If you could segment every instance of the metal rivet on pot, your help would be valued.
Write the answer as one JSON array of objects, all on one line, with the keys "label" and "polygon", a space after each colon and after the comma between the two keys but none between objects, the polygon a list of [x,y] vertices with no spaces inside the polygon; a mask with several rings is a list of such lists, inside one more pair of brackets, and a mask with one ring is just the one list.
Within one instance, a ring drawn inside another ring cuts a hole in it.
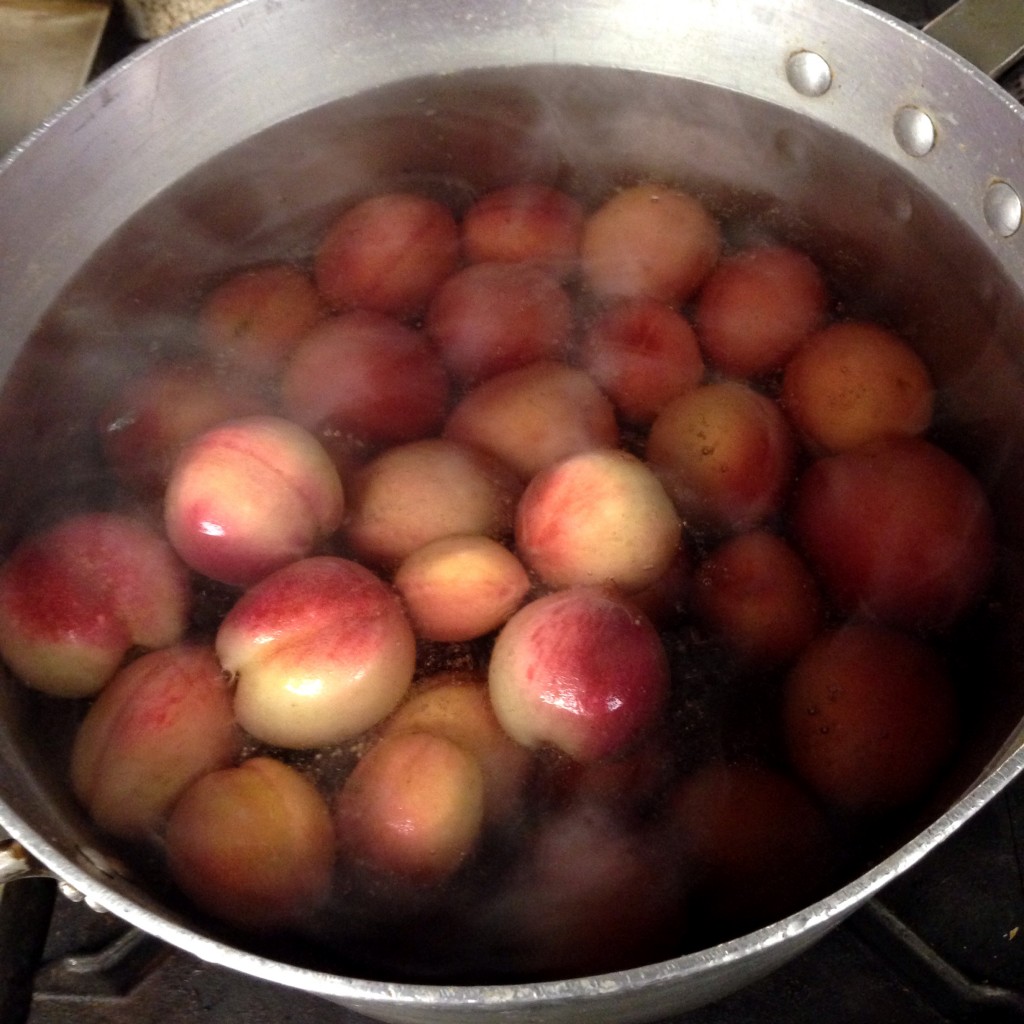
[{"label": "metal rivet on pot", "polygon": [[1000,237],[1010,237],[1019,229],[1024,218],[1024,208],[1018,192],[1005,181],[997,180],[990,184],[984,196],[983,207],[985,218],[990,228]]},{"label": "metal rivet on pot", "polygon": [[786,63],[786,75],[790,84],[798,93],[810,97],[822,96],[832,85],[832,71],[828,63],[821,55],[811,51],[803,50],[791,54]]},{"label": "metal rivet on pot", "polygon": [[922,157],[929,153],[934,147],[937,135],[935,124],[930,116],[922,109],[912,106],[904,106],[898,110],[895,116],[893,127],[895,138],[902,149],[911,156]]}]

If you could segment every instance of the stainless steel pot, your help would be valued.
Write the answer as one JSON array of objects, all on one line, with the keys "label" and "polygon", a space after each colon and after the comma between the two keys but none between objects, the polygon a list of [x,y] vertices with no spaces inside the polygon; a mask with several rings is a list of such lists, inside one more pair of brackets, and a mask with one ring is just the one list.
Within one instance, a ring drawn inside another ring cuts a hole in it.
[{"label": "stainless steel pot", "polygon": [[[9,539],[52,495],[73,496],[95,471],[83,423],[115,378],[142,362],[159,339],[130,337],[136,308],[190,286],[227,250],[239,264],[283,243],[301,251],[327,208],[375,180],[418,181],[451,193],[525,176],[550,177],[586,168],[578,183],[598,192],[632,167],[697,188],[718,208],[744,209],[806,245],[848,292],[891,312],[927,357],[947,396],[948,435],[986,482],[1002,526],[1001,631],[992,637],[977,675],[970,739],[932,804],[894,842],[892,855],[828,898],[772,926],[697,954],[600,977],[524,985],[457,987],[386,983],[318,972],[253,954],[224,940],[133,877],[70,799],[55,744],[62,724],[40,715],[34,697],[10,679],[0,689],[0,822],[32,855],[94,903],[203,959],[324,996],[381,1020],[418,1023],[455,1019],[645,1021],[704,1004],[779,967],[931,850],[1024,769],[1024,472],[1024,229],[1024,113],[978,69],[923,35],[853,0],[584,0],[506,4],[491,0],[411,0],[396,6],[369,0],[244,0],[148,48],[107,74],[0,165],[0,374],[6,379],[0,476],[6,497],[0,537]],[[86,299],[74,328],[34,333],[45,313],[105,242],[120,238],[71,299],[98,291],[122,313],[98,323]]]}]

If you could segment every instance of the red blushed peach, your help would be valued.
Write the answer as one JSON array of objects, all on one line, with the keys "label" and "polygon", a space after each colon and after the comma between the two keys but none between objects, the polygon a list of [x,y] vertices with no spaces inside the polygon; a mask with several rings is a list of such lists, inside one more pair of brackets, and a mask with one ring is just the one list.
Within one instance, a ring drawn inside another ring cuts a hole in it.
[{"label": "red blushed peach", "polygon": [[935,391],[927,366],[908,343],[890,331],[870,323],[837,323],[811,336],[784,368],[782,406],[810,448],[817,452],[839,452],[885,437],[920,435],[931,425]]},{"label": "red blushed peach", "polygon": [[462,381],[476,381],[545,358],[558,358],[565,352],[572,331],[573,317],[570,298],[555,275],[538,267],[524,264],[476,263],[454,274],[440,286],[427,311],[426,330],[437,345],[445,364]]},{"label": "red blushed peach", "polygon": [[540,361],[526,367],[506,372],[483,382],[467,394],[451,413],[444,429],[445,436],[488,452],[512,468],[526,481],[540,470],[565,457],[594,448],[618,446],[619,437],[614,408],[585,371],[550,361]]},{"label": "red blushed peach", "polygon": [[542,184],[526,183],[501,187],[483,195],[470,206],[461,221],[463,252],[469,261],[476,263],[486,262],[531,263],[542,265],[564,276],[574,268],[578,255],[584,215],[582,204],[561,190]]},{"label": "red blushed peach", "polygon": [[827,892],[831,867],[835,862],[835,843],[821,808],[795,783],[783,774],[751,764],[715,764],[704,767],[680,781],[670,795],[665,813],[670,845],[677,850],[683,869],[695,887],[693,902],[718,936],[725,937],[738,930],[761,926],[794,912]]},{"label": "red blushed peach", "polygon": [[447,410],[450,383],[439,357],[420,332],[385,315],[364,311],[356,311],[330,319],[311,333],[298,346],[284,374],[281,387],[284,407],[291,419],[310,429],[325,428],[351,434],[369,444],[392,444],[416,439],[439,431]]},{"label": "red blushed peach", "polygon": [[233,925],[261,932],[296,927],[321,907],[329,893],[335,857],[330,809],[313,784],[296,769],[268,757],[255,757],[236,767],[223,769],[204,776],[189,787],[174,806],[166,832],[167,864],[176,883],[199,908]]},{"label": "red blushed peach", "polygon": [[229,421],[202,434],[185,449],[175,464],[165,494],[164,517],[168,538],[183,560],[196,571],[227,584],[247,586],[289,563],[304,557],[340,525],[344,508],[342,485],[331,459],[313,436],[299,426],[279,417],[259,416]]},{"label": "red blushed peach", "polygon": [[577,587],[543,597],[526,605],[505,624],[494,645],[488,675],[490,693],[496,716],[510,736],[529,748],[550,745],[585,763],[615,756],[631,748],[655,724],[668,696],[669,674],[666,655],[655,629],[633,606],[597,588]]},{"label": "red blushed peach", "polygon": [[479,451],[453,441],[434,438],[391,448],[364,467],[354,478],[345,536],[360,557],[382,565],[396,565],[430,541],[459,534],[476,534],[498,538],[510,534],[515,503],[520,491],[518,482],[507,468]]},{"label": "red blushed peach", "polygon": [[77,733],[71,755],[71,780],[74,792],[100,827],[117,836],[141,840],[161,829],[173,803],[191,782],[209,772],[232,764],[241,751],[241,733],[235,722],[229,684],[211,648],[177,646],[144,655],[119,671],[90,708]]},{"label": "red blushed peach", "polygon": [[482,831],[484,808],[484,776],[472,753],[443,736],[427,732],[401,731],[386,734],[364,755],[337,794],[334,804],[334,823],[341,852],[372,871],[420,884],[434,884],[452,875],[473,852]]},{"label": "red blushed peach", "polygon": [[920,797],[933,782],[956,744],[958,714],[953,686],[937,653],[921,641],[881,626],[858,624],[820,635],[804,653],[788,675],[783,691],[782,720],[786,747],[795,770],[823,799],[845,810],[855,812],[878,812],[905,805]]},{"label": "red blushed peach", "polygon": [[693,294],[718,260],[722,245],[721,233],[717,222],[698,199],[679,190],[656,184],[644,184],[620,190],[586,219],[581,244],[581,262],[585,284],[593,294],[603,299],[642,296],[668,303],[682,303]]},{"label": "red blushed peach", "polygon": [[347,210],[330,226],[314,257],[314,278],[320,291],[335,309],[358,308],[401,316],[411,315],[424,308],[438,286],[455,270],[459,252],[459,230],[449,210],[438,202],[419,195],[400,193],[370,197]]},{"label": "red blushed peach", "polygon": [[298,343],[326,314],[325,306],[310,276],[299,268],[289,264],[274,264],[240,271],[214,287],[204,300],[198,314],[199,339],[211,354],[245,370],[261,374],[273,374]]},{"label": "red blushed peach", "polygon": [[757,525],[780,510],[794,471],[795,445],[790,428],[774,402],[739,381],[724,381],[704,385],[676,398],[664,407],[652,426],[647,443],[646,454],[685,519],[700,525],[737,530]]},{"label": "red blushed peach", "polygon": [[694,613],[703,626],[726,643],[747,667],[771,668],[793,659],[810,641],[820,628],[823,620],[823,604],[817,583],[800,557],[781,537],[765,531],[755,531],[726,540],[698,566],[694,577],[691,602]]},{"label": "red blushed peach", "polygon": [[611,584],[625,592],[638,591],[654,583],[667,570],[680,545],[683,529],[672,502],[653,472],[641,460],[619,449],[598,449],[570,457],[537,474],[526,488],[517,510],[515,535],[517,552],[545,582],[557,588],[582,584]]},{"label": "red blushed peach", "polygon": [[98,429],[105,456],[121,482],[145,498],[161,498],[175,460],[186,445],[203,431],[228,420],[266,412],[265,401],[237,386],[228,387],[224,379],[217,376],[213,367],[201,362],[182,362],[159,366],[143,376],[129,381],[100,417]]},{"label": "red blushed peach", "polygon": [[490,824],[517,825],[524,806],[527,785],[531,777],[533,759],[530,751],[510,738],[500,725],[491,707],[485,678],[472,673],[444,672],[416,681],[408,697],[382,726],[382,735],[389,735],[401,732],[424,732],[444,737],[471,753],[476,759],[483,773],[485,817]]},{"label": "red blushed peach", "polygon": [[682,926],[680,887],[665,850],[649,832],[629,830],[594,805],[580,805],[543,819],[526,853],[509,878],[480,913],[483,923],[500,936],[502,967],[533,978],[553,979],[594,975],[655,962],[677,954]]},{"label": "red blushed peach", "polygon": [[819,460],[804,473],[795,490],[791,511],[793,535],[830,595],[843,611],[862,614],[895,625],[918,630],[948,627],[982,595],[993,572],[996,547],[993,514],[979,482],[959,461],[922,439],[895,439],[873,443]]},{"label": "red blushed peach", "polygon": [[739,377],[755,377],[780,368],[805,339],[824,324],[827,312],[828,293],[820,271],[806,254],[785,246],[765,246],[745,250],[722,261],[705,282],[699,295],[696,318],[701,345],[712,364],[727,374]]},{"label": "red blushed peach", "polygon": [[649,299],[640,298],[618,302],[603,313],[587,332],[582,342],[581,363],[610,398],[625,419],[636,424],[649,425],[668,400],[700,384],[705,369],[696,334],[688,321],[669,305]]},{"label": "red blushed peach", "polygon": [[94,695],[113,676],[132,647],[156,649],[176,643],[186,630],[190,595],[187,572],[165,540],[149,526],[129,516],[112,513],[92,513],[75,516],[24,540],[0,569],[0,654],[10,669],[28,685],[55,696],[80,697]]},{"label": "red blushed peach", "polygon": [[216,649],[223,667],[238,678],[234,707],[239,722],[253,737],[275,746],[298,749],[326,746],[353,738],[385,718],[400,702],[411,682],[415,665],[415,638],[398,599],[384,582],[361,566],[348,560],[324,556],[302,560],[272,574],[244,594],[226,615],[216,635]]},{"label": "red blushed peach", "polygon": [[435,641],[460,642],[482,636],[501,626],[521,604],[532,584],[520,560],[499,542],[481,535],[458,535],[436,539],[413,552],[400,564],[393,582],[404,601],[418,636]]}]

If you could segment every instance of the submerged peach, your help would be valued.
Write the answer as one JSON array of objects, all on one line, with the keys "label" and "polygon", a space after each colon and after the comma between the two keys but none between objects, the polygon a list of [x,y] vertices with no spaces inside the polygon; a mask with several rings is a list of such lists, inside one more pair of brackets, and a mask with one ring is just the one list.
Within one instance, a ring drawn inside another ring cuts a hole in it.
[{"label": "submerged peach", "polygon": [[232,763],[241,751],[242,737],[234,718],[229,683],[211,648],[181,645],[143,655],[116,674],[90,708],[77,733],[71,753],[71,780],[75,793],[98,824],[111,834],[141,840],[160,829],[178,796],[196,778]]},{"label": "submerged peach", "polygon": [[277,569],[312,553],[318,544],[340,525],[345,500],[338,472],[326,451],[310,433],[290,421],[274,416],[255,416],[230,421],[204,432],[190,444],[175,463],[163,502],[166,531],[176,551],[191,568],[225,584],[248,586]]},{"label": "submerged peach", "polygon": [[523,601],[531,586],[526,570],[517,557],[502,544],[486,536],[461,534],[437,539],[415,550],[401,564],[395,574],[394,585],[402,597],[418,635],[429,640],[455,642],[470,640],[484,635],[501,626]]},{"label": "submerged peach", "polygon": [[412,680],[415,663],[415,636],[396,596],[385,583],[364,567],[344,559],[325,556],[301,560],[271,575],[244,594],[225,617],[216,635],[216,649],[224,668],[237,677],[235,708],[238,720],[250,734],[267,743],[289,749],[328,746],[355,737],[387,716],[401,700]]},{"label": "submerged peach", "polygon": [[618,449],[599,449],[570,457],[540,472],[528,485],[518,506],[516,520],[516,543],[518,552],[546,583],[556,587],[590,584],[611,584],[625,592],[639,591],[654,583],[667,570],[681,544],[682,526],[672,502],[656,476],[640,459]]},{"label": "submerged peach", "polygon": [[30,686],[56,696],[79,697],[95,695],[114,674],[132,647],[154,649],[174,644],[185,634],[190,598],[186,569],[163,537],[142,520],[123,514],[98,512],[75,515],[23,540],[0,569],[0,655],[15,674]]},{"label": "submerged peach", "polygon": [[207,774],[187,788],[171,812],[166,834],[168,866],[177,884],[200,908],[231,924],[263,932],[298,926],[322,905],[329,892],[335,859],[334,838],[328,805],[311,781],[294,768],[268,757],[253,757],[239,765]]},{"label": "submerged peach", "polygon": [[622,753],[637,743],[657,721],[668,697],[669,673],[666,655],[655,629],[634,606],[596,587],[575,587],[532,601],[513,616],[498,635],[490,660],[488,678],[492,703],[498,719],[511,736],[528,747],[552,746],[578,760],[588,762]]},{"label": "submerged peach", "polygon": [[453,874],[472,853],[482,830],[484,810],[484,778],[479,764],[470,751],[437,733],[401,730],[387,733],[363,756],[335,797],[333,814],[339,846],[344,853],[368,869],[421,884],[438,882]]}]

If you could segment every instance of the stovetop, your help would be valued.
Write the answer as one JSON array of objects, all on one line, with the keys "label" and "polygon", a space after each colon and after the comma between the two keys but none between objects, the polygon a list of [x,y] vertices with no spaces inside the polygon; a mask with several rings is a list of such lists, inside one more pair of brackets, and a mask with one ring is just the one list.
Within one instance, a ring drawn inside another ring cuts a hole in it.
[{"label": "stovetop", "polygon": [[[926,858],[806,952],[765,979],[709,1007],[674,1018],[670,1024],[716,1024],[770,1021],[776,1024],[939,1024],[1024,1022],[1024,780],[1019,779]],[[318,998],[205,964],[83,904],[62,897],[53,881],[38,878],[7,886],[0,896],[0,1024],[203,1024],[357,1024],[365,1018]],[[920,26],[949,6],[949,0],[877,0],[876,6]],[[135,46],[116,11],[96,60],[104,68]]]}]

